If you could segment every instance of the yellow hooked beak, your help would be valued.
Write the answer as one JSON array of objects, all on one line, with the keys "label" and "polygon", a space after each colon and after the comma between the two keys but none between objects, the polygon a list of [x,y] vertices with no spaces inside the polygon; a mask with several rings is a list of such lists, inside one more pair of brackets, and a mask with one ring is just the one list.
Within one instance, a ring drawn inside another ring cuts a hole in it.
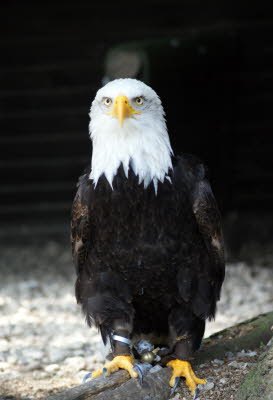
[{"label": "yellow hooked beak", "polygon": [[125,118],[128,118],[133,116],[133,114],[141,114],[141,113],[135,110],[131,105],[128,99],[125,95],[118,95],[114,101],[114,104],[112,110],[107,113],[116,117],[119,119],[120,124],[121,128],[123,126],[123,122]]}]

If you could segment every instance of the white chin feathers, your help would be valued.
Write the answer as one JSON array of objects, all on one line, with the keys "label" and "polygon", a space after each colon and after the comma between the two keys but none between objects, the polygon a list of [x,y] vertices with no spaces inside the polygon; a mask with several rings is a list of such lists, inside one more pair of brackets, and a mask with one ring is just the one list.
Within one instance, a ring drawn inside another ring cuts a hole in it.
[{"label": "white chin feathers", "polygon": [[153,181],[156,193],[158,181],[163,182],[172,166],[171,158],[172,152],[164,118],[165,117],[140,119],[129,118],[124,121],[124,126],[120,128],[118,119],[102,114],[91,118],[90,127],[90,132],[93,143],[93,151],[90,177],[96,186],[100,177],[104,174],[112,188],[112,183],[120,165],[123,165],[125,174],[128,178],[129,164],[139,179],[139,184],[143,184],[145,188]]}]

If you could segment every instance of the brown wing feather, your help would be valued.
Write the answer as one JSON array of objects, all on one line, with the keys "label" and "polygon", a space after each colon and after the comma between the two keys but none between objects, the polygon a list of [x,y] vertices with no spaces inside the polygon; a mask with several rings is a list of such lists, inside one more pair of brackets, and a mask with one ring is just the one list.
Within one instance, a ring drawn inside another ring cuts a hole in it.
[{"label": "brown wing feather", "polygon": [[196,182],[193,192],[193,211],[198,224],[199,230],[202,235],[210,257],[211,263],[211,274],[216,284],[217,299],[218,297],[219,299],[221,286],[224,278],[225,266],[224,245],[220,213],[209,183],[204,174],[204,176]]},{"label": "brown wing feather", "polygon": [[90,190],[90,186],[88,183],[88,178],[87,173],[80,178],[77,191],[72,207],[71,230],[71,239],[72,253],[74,262],[76,269],[78,275],[81,269],[81,268],[85,262],[90,246],[90,211],[89,202],[90,198],[89,194]]},{"label": "brown wing feather", "polygon": [[184,155],[178,159],[176,170],[176,177],[179,184],[179,189],[183,199],[188,197],[191,209],[201,236],[202,243],[195,237],[187,240],[194,240],[193,245],[195,249],[195,255],[199,255],[202,259],[202,269],[198,271],[198,268],[193,259],[188,267],[184,263],[183,268],[179,269],[178,280],[179,293],[185,302],[190,303],[194,314],[202,318],[212,318],[215,313],[217,300],[219,300],[221,288],[223,282],[225,271],[225,265],[224,248],[220,213],[206,174],[206,169],[202,162],[195,157],[190,155]]}]

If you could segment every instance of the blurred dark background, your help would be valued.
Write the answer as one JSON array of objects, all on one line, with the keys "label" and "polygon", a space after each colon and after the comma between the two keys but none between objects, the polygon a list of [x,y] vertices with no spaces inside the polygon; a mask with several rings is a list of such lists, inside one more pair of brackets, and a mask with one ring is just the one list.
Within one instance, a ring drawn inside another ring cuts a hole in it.
[{"label": "blurred dark background", "polygon": [[110,79],[128,76],[141,79],[153,87],[161,97],[166,111],[169,131],[175,152],[193,153],[202,158],[209,167],[212,184],[223,215],[227,246],[230,254],[247,256],[251,250],[265,253],[264,246],[273,238],[272,206],[273,200],[273,179],[271,142],[273,126],[273,1],[215,1],[205,2],[200,0],[129,2],[102,2],[86,1],[46,2],[10,0],[1,3],[0,22],[1,35],[0,42],[1,65],[0,120],[1,177],[0,192],[0,239],[2,243],[45,241],[49,239],[67,240],[69,232],[69,216],[77,179],[90,160],[91,144],[88,134],[89,110],[91,102],[98,88]]}]

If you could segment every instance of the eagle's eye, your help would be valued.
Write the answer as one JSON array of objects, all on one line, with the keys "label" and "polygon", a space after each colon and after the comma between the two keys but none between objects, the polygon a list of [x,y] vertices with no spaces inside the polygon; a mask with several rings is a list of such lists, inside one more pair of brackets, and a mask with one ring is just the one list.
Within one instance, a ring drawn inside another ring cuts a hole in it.
[{"label": "eagle's eye", "polygon": [[107,97],[105,99],[104,97],[103,104],[108,107],[109,106],[112,104],[112,99]]},{"label": "eagle's eye", "polygon": [[136,97],[134,100],[135,104],[139,106],[143,105],[144,101],[143,97]]}]

